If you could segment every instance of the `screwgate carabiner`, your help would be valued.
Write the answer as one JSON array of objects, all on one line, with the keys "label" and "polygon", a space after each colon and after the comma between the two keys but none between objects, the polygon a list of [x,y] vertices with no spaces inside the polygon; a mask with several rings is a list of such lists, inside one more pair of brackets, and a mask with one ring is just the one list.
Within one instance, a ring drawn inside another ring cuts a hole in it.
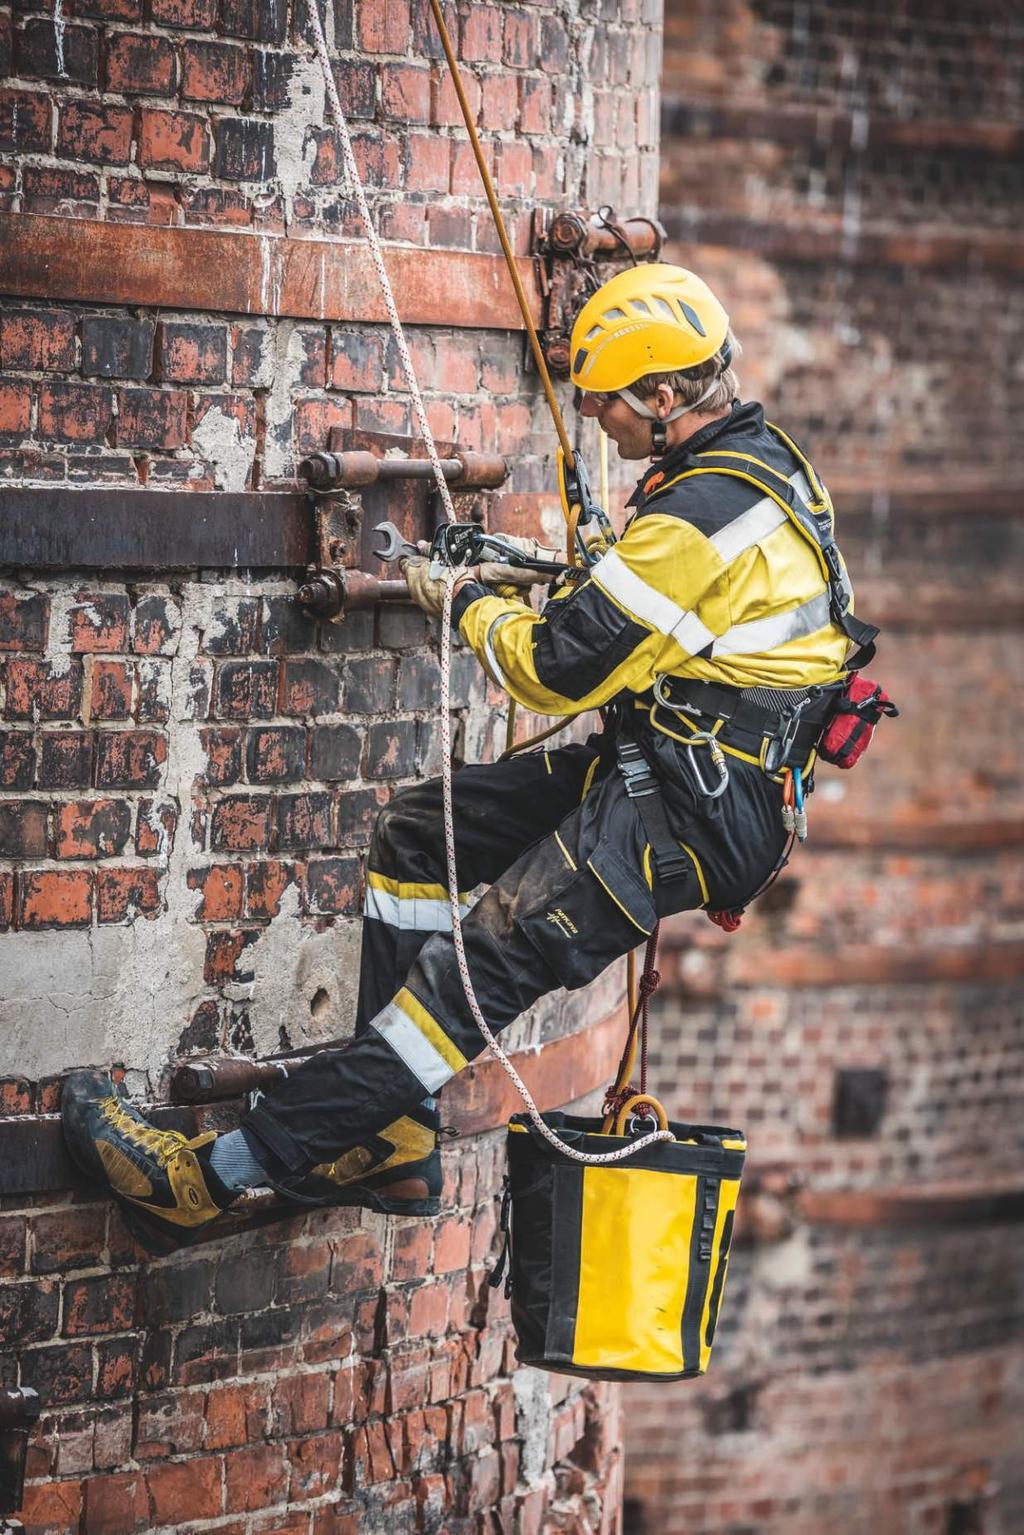
[{"label": "screwgate carabiner", "polygon": [[[701,731],[690,736],[685,743],[689,755],[694,778],[699,792],[706,798],[715,799],[722,795],[728,785],[729,779],[728,765],[720,745],[711,732]],[[707,745],[713,763],[717,770],[719,779],[717,784],[707,785],[694,748],[699,745]]]}]

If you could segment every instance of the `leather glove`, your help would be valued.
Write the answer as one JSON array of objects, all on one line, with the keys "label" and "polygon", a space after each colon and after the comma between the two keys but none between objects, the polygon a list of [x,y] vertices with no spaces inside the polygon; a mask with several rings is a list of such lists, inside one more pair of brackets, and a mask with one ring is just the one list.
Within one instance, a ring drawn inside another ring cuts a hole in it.
[{"label": "leather glove", "polygon": [[408,585],[410,598],[427,614],[434,617],[441,616],[443,610],[445,583],[443,576],[435,577],[430,575],[431,561],[425,557],[408,556],[400,561],[400,570]]},{"label": "leather glove", "polygon": [[483,562],[476,568],[479,572],[479,580],[484,584],[495,588],[502,596],[518,595],[519,589],[527,589],[534,585],[548,585],[552,578],[550,574],[531,569],[494,562]]},{"label": "leather glove", "polygon": [[526,556],[545,561],[556,561],[565,562],[565,555],[559,550],[542,545],[538,539],[511,535],[501,534],[503,541],[507,544],[520,551]]}]

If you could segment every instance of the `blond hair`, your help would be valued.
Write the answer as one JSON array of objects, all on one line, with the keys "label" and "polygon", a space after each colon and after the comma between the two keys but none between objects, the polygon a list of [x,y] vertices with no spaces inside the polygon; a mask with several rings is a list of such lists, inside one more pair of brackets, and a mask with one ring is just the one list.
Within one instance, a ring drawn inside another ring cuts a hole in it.
[{"label": "blond hair", "polygon": [[[727,409],[739,394],[740,381],[734,365],[742,353],[742,347],[729,326],[723,346],[731,346],[730,365],[722,372],[720,353],[705,362],[685,370],[669,373],[651,373],[640,378],[630,388],[644,400],[654,394],[660,384],[667,384],[686,406],[701,401],[701,411],[710,413]],[[700,397],[717,376],[719,385],[703,401]]]}]

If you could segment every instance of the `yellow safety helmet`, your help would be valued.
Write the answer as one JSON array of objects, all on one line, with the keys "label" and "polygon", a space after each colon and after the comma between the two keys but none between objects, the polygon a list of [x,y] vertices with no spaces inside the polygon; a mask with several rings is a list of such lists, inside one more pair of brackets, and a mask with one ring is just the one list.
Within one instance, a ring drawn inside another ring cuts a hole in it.
[{"label": "yellow safety helmet", "polygon": [[680,371],[703,363],[716,355],[725,343],[730,319],[720,303],[701,278],[683,268],[664,263],[648,263],[629,268],[607,281],[585,304],[575,322],[571,340],[571,379],[578,388],[589,392],[618,393],[649,373]]}]

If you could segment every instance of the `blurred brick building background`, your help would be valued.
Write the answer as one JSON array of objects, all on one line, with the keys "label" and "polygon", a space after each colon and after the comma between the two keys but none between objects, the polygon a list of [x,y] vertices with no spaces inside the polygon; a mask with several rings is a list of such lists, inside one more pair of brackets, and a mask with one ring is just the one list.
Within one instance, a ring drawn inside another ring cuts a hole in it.
[{"label": "blurred brick building background", "polygon": [[711,1375],[680,1392],[627,1387],[627,1530],[663,1535],[1016,1535],[1024,1528],[1021,1130],[1022,1118],[1020,693],[1014,679],[1021,632],[1019,423],[1024,405],[1022,253],[1022,25],[1010,7],[924,4],[669,3],[665,14],[661,211],[676,257],[722,289],[746,349],[742,382],[811,452],[837,501],[840,541],[857,575],[859,609],[885,625],[875,671],[904,710],[853,774],[823,767],[810,809],[810,841],[735,937],[688,919],[668,934],[654,1035],[655,1085],[675,1113],[745,1126],[751,1138],[750,1182],[769,1190],[745,1201]]}]

